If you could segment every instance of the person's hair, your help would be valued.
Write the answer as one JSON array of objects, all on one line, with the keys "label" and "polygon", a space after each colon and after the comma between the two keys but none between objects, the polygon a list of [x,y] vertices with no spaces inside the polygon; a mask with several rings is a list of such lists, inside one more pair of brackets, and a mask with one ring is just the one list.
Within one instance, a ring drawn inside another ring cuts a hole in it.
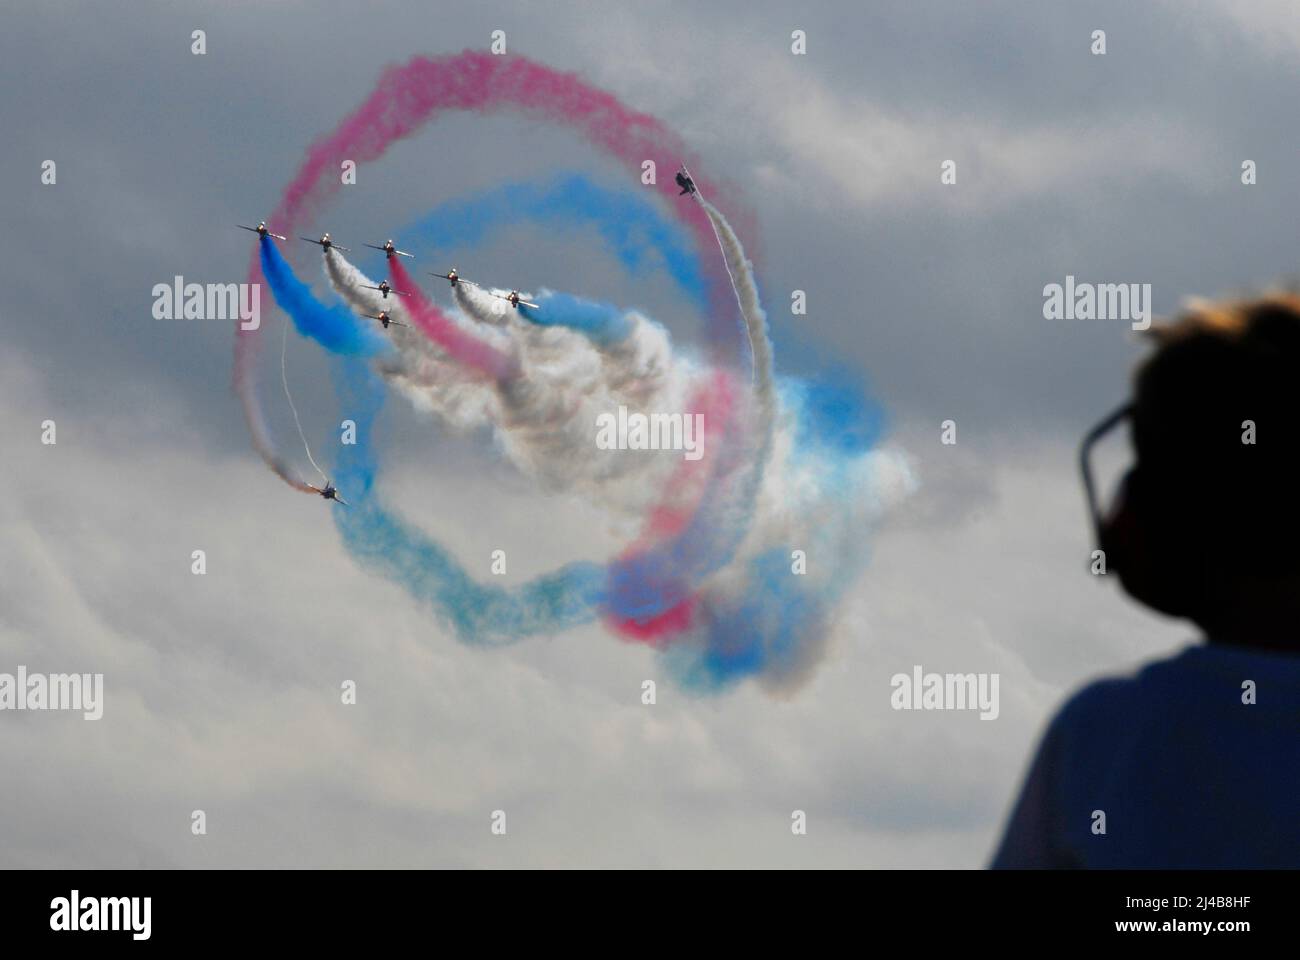
[{"label": "person's hair", "polygon": [[1178,539],[1207,554],[1225,574],[1258,575],[1300,570],[1300,482],[1293,469],[1300,440],[1300,294],[1280,292],[1248,299],[1190,303],[1176,320],[1150,328],[1158,348],[1137,371],[1134,436],[1138,468],[1166,530],[1182,527]]}]

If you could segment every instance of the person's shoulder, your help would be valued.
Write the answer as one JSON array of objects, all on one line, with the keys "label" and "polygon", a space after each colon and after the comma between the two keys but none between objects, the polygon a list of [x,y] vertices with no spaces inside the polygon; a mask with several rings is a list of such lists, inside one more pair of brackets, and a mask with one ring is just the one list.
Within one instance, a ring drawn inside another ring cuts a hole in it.
[{"label": "person's shoulder", "polygon": [[1058,735],[1080,728],[1094,732],[1109,727],[1125,725],[1135,714],[1149,712],[1154,701],[1162,698],[1166,692],[1176,692],[1182,677],[1196,668],[1198,646],[1189,646],[1167,657],[1141,664],[1124,673],[1100,677],[1087,682],[1068,697],[1053,719],[1052,727]]},{"label": "person's shoulder", "polygon": [[1146,673],[1152,665],[1145,665],[1124,674],[1108,675],[1092,679],[1074,691],[1066,700],[1058,712],[1057,718],[1067,722],[1089,717],[1099,713],[1104,714],[1113,712],[1116,708],[1126,705],[1139,697]]}]

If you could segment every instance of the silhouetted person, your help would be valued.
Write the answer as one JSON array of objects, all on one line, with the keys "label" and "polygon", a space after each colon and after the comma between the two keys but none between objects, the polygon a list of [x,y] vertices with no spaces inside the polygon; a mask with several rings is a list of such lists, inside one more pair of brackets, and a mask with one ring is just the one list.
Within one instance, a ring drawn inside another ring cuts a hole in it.
[{"label": "silhouetted person", "polygon": [[[1134,402],[1105,420],[1084,442],[1084,480],[1107,567],[1134,599],[1160,612],[1194,621],[1207,641],[1125,677],[1094,682],[1072,697],[1053,719],[1041,743],[992,864],[997,867],[1300,867],[1300,471],[1300,296],[1280,294],[1255,300],[1194,306],[1171,325],[1152,330],[1158,348],[1137,372]],[[1110,509],[1102,515],[1093,493],[1087,453],[1102,433],[1129,424],[1135,459]]]}]

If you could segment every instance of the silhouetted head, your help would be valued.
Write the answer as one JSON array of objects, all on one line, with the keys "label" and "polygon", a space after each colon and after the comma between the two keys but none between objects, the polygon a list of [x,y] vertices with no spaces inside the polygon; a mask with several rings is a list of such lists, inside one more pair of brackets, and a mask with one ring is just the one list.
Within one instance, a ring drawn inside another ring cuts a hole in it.
[{"label": "silhouetted head", "polygon": [[1108,562],[1132,597],[1164,613],[1192,618],[1216,641],[1300,649],[1300,479],[1293,468],[1300,443],[1300,296],[1288,293],[1246,300],[1194,304],[1173,322],[1151,328],[1157,349],[1137,371],[1131,418],[1135,462],[1101,531]]}]

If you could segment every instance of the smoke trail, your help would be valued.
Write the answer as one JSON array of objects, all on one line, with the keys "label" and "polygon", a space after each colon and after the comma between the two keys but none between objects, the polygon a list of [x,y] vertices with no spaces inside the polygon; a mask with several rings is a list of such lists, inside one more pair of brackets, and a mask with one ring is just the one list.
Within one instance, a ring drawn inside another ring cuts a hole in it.
[{"label": "smoke trail", "polygon": [[538,296],[542,309],[537,311],[521,304],[519,317],[540,327],[561,327],[581,333],[599,352],[603,366],[604,388],[613,403],[625,403],[637,409],[678,409],[679,398],[685,395],[687,383],[695,383],[696,398],[684,408],[687,412],[701,412],[710,399],[702,394],[704,373],[688,358],[675,354],[669,333],[664,326],[638,312],[543,289]]},{"label": "smoke trail", "polygon": [[629,274],[636,277],[652,269],[663,269],[689,299],[706,312],[710,306],[696,248],[680,226],[668,220],[653,202],[624,187],[604,187],[578,172],[567,172],[546,180],[503,185],[466,198],[448,201],[398,231],[415,242],[413,249],[445,249],[478,247],[493,233],[516,223],[531,223],[559,233],[571,234],[580,228],[594,228],[601,249],[614,255]]},{"label": "smoke trail", "polygon": [[260,244],[262,272],[271,288],[275,301],[291,318],[300,334],[315,340],[331,353],[369,357],[381,355],[393,350],[388,341],[377,333],[375,327],[364,325],[341,301],[326,306],[314,297],[309,287],[296,277],[271,240],[262,237]]},{"label": "smoke trail", "polygon": [[373,315],[385,310],[408,327],[390,327],[389,333],[398,350],[397,356],[382,361],[379,370],[383,377],[406,395],[417,409],[433,415],[461,432],[486,426],[499,421],[499,406],[495,392],[481,376],[451,359],[445,351],[416,328],[415,322],[405,304],[406,298],[394,295],[386,298],[373,288],[378,285],[338,252],[332,252],[324,258],[328,278],[335,291],[356,310]]},{"label": "smoke trail", "polygon": [[695,197],[706,212],[713,227],[726,262],[729,276],[747,331],[751,352],[751,371],[757,422],[754,434],[745,436],[752,448],[747,457],[749,477],[742,486],[742,491],[728,507],[743,514],[733,521],[734,529],[747,531],[749,517],[763,480],[772,449],[777,409],[773,351],[765,313],[761,306],[752,265],[732,227],[718,209],[696,192]]},{"label": "smoke trail", "polygon": [[728,221],[716,207],[696,194],[697,199],[713,226],[727,265],[732,286],[745,323],[752,357],[755,396],[769,423],[775,409],[773,352],[765,314],[761,306],[753,271],[753,266],[746,256],[742,245]]},{"label": "smoke trail", "polygon": [[411,305],[409,313],[416,326],[447,353],[453,360],[497,381],[515,378],[519,373],[519,358],[508,350],[497,348],[485,340],[469,333],[440,311],[436,305],[425,297],[397,257],[389,259],[389,269],[397,288],[409,294]]},{"label": "smoke trail", "polygon": [[327,477],[313,456],[300,420],[297,409],[288,385],[286,361],[288,324],[282,327],[282,344],[280,368],[283,391],[291,411],[295,426],[309,461],[322,480],[329,481]]},{"label": "smoke trail", "polygon": [[529,322],[539,326],[562,326],[581,333],[599,347],[608,347],[625,339],[632,332],[632,321],[623,311],[611,305],[588,300],[567,294],[544,290],[538,294],[539,310],[523,305],[519,306],[519,315]]},{"label": "smoke trail", "polygon": [[413,530],[399,515],[387,509],[373,489],[377,469],[372,446],[373,427],[384,401],[382,384],[356,359],[336,356],[332,371],[345,415],[357,422],[357,443],[340,451],[337,482],[352,506],[333,511],[335,523],[350,554],[368,568],[399,583],[456,631],[460,641],[473,645],[495,646],[514,642],[525,636],[559,631],[591,620],[603,586],[603,569],[595,563],[575,563],[514,588],[481,585],[469,575],[450,552],[435,541]]},{"label": "smoke trail", "polygon": [[396,297],[385,298],[377,288],[377,283],[361,271],[337,250],[332,249],[322,258],[326,276],[334,290],[355,310],[365,313],[374,314],[387,310],[400,319],[407,320],[403,299]]},{"label": "smoke trail", "polygon": [[[434,59],[417,56],[403,65],[387,68],[369,97],[329,135],[315,142],[271,219],[291,234],[313,215],[325,199],[340,187],[337,171],[340,160],[369,161],[381,157],[393,143],[412,135],[430,120],[448,110],[484,112],[513,108],[575,131],[636,170],[648,159],[665,172],[692,158],[680,139],[653,116],[630,110],[611,95],[587,85],[575,75],[561,73],[518,56],[505,58],[468,50],[457,55]],[[258,400],[253,374],[259,344],[258,331],[236,328],[234,382],[257,450],[276,473],[297,487],[302,484],[275,451]],[[718,362],[725,363],[733,356],[737,329],[729,309],[722,278],[709,274],[706,279],[713,321],[707,335]],[[674,209],[696,236],[700,249],[706,249],[707,220],[694,205],[678,205]],[[655,184],[670,200],[676,197],[669,177]],[[255,256],[250,263],[248,282],[258,283],[259,262]]]},{"label": "smoke trail", "polygon": [[480,288],[463,283],[452,284],[453,299],[457,306],[465,315],[484,327],[505,327],[509,317],[507,304],[496,294],[503,294],[507,291],[500,291],[490,288]]}]

